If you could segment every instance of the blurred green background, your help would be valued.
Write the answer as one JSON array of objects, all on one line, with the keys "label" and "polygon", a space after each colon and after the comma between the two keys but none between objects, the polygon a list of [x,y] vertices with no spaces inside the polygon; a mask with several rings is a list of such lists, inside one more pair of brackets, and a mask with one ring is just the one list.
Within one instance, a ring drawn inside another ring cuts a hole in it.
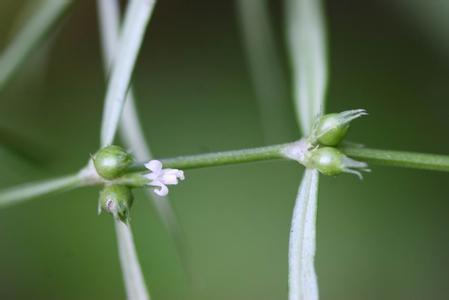
[{"label": "blurred green background", "polygon": [[[294,163],[278,161],[186,171],[187,180],[172,190],[170,198],[183,229],[187,250],[182,256],[190,262],[183,267],[171,240],[151,204],[139,190],[132,214],[132,222],[139,256],[153,299],[287,299],[287,249],[291,213],[303,168]],[[278,120],[286,129],[267,142],[262,130],[263,126],[243,47],[234,1],[193,1],[172,0],[158,2],[145,40],[134,76],[134,85],[144,129],[156,158],[242,148],[289,141],[299,138],[289,92],[285,99],[274,99],[285,114]],[[448,124],[449,22],[446,17],[449,7],[446,1],[362,1],[327,1],[326,12],[329,32],[330,84],[327,100],[327,112],[365,107],[371,115],[353,125],[348,139],[376,148],[449,153]],[[321,178],[317,224],[317,269],[322,299],[447,299],[449,294],[449,233],[448,174],[373,166],[363,181],[348,175]],[[10,85],[0,93],[0,187],[73,172],[79,169],[97,149],[105,83],[101,63],[95,1],[78,1],[47,49],[38,49]],[[121,299],[125,297],[117,254],[113,224],[109,216],[96,214],[98,188],[89,188],[45,197],[0,211],[0,299]],[[2,0],[0,4],[0,48],[7,46],[9,31],[26,1]],[[281,1],[270,1],[270,10],[283,71],[288,78]],[[9,135],[22,139],[21,145],[30,153],[24,158],[11,148]]]}]

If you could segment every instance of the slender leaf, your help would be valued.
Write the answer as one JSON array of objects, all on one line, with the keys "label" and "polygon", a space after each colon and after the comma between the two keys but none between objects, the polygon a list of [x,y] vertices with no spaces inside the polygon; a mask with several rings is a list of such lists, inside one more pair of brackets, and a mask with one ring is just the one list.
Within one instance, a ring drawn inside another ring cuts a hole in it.
[{"label": "slender leaf", "polygon": [[305,173],[299,188],[293,213],[290,235],[289,248],[289,300],[318,300],[318,290],[317,279],[314,267],[315,245],[315,240],[316,230],[315,228],[316,218],[318,184],[318,171],[306,169]]},{"label": "slender leaf", "polygon": [[130,225],[125,224],[119,220],[115,220],[115,224],[118,248],[122,271],[126,287],[127,299],[132,300],[149,300],[150,297],[145,284],[135,248]]},{"label": "slender leaf", "polygon": [[129,3],[126,13],[121,37],[117,52],[114,56],[114,63],[106,94],[101,133],[101,143],[103,147],[113,142],[124,105],[128,88],[130,84],[131,76],[144,35],[146,27],[148,23],[155,4],[155,0],[134,0]]},{"label": "slender leaf", "polygon": [[22,25],[15,35],[14,38],[8,46],[3,52],[0,57],[0,90],[2,89],[24,63],[29,55],[35,51],[38,46],[43,43],[48,35],[68,10],[73,1],[69,0],[43,0],[33,15],[25,22]]},{"label": "slender leaf", "polygon": [[277,48],[275,37],[271,24],[269,5],[268,0],[237,0],[236,3],[244,48],[248,62],[250,74],[258,103],[263,129],[266,140],[270,143],[285,139],[289,130],[289,124],[286,117],[288,113],[285,101],[287,100],[287,87],[278,49]]},{"label": "slender leaf", "polygon": [[[143,131],[140,125],[137,111],[135,105],[135,100],[132,89],[130,86],[120,122],[120,132],[121,136],[128,148],[130,148],[139,161],[147,161],[151,159],[152,155],[148,144],[145,139]],[[112,64],[119,41],[120,6],[117,0],[97,0],[99,15],[103,54],[105,70],[107,72],[108,66]],[[161,199],[152,194],[151,190],[146,190],[146,194],[155,207],[160,217],[167,229],[170,233],[178,249],[179,254],[185,248],[181,238],[179,226],[174,212],[167,197]]]},{"label": "slender leaf", "polygon": [[[286,0],[287,29],[290,54],[293,70],[293,80],[295,100],[296,114],[302,132],[306,135],[310,134],[314,120],[324,109],[324,101],[327,83],[326,38],[320,0]],[[315,300],[319,299],[317,279],[314,267],[316,224],[316,215],[318,184],[319,177],[317,170],[306,170],[305,174],[300,186],[292,219],[289,249],[289,300]]]},{"label": "slender leaf", "polygon": [[[119,256],[127,295],[127,299],[133,300],[135,299],[142,300],[150,298],[137,256],[131,230],[128,226],[119,221],[115,221],[115,226],[119,252]],[[115,0],[97,0],[100,25],[100,34],[102,41],[103,56],[105,72],[107,73],[109,67],[113,65],[117,49],[119,48],[119,3]],[[131,89],[126,98],[128,108],[123,112],[128,114],[125,118],[136,117],[138,116],[129,116],[129,110],[130,101],[133,101]],[[137,141],[144,143],[139,145],[140,155],[149,155],[149,150],[147,149],[143,139]],[[142,133],[139,131],[137,132],[133,131],[128,133],[132,135]],[[139,123],[133,125],[140,129]],[[111,140],[112,141],[116,128],[115,128]],[[118,117],[120,119],[120,111]],[[132,6],[127,9],[132,9]],[[134,130],[135,128],[128,128]]]},{"label": "slender leaf", "polygon": [[326,38],[322,13],[321,0],[286,0],[287,29],[290,54],[293,70],[293,78],[296,112],[303,134],[309,134],[311,129],[314,118],[324,109],[324,100],[327,82]]}]

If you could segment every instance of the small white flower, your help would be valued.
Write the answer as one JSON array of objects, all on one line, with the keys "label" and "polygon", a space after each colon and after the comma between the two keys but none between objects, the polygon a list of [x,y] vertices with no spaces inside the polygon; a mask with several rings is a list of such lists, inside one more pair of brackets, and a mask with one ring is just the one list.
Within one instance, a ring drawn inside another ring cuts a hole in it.
[{"label": "small white flower", "polygon": [[150,180],[149,185],[154,187],[158,187],[154,191],[157,195],[161,196],[165,196],[168,194],[168,190],[167,185],[174,185],[178,184],[178,179],[183,180],[185,179],[183,170],[173,169],[163,169],[160,161],[156,160],[152,160],[145,164],[145,167],[152,172],[143,176]]}]

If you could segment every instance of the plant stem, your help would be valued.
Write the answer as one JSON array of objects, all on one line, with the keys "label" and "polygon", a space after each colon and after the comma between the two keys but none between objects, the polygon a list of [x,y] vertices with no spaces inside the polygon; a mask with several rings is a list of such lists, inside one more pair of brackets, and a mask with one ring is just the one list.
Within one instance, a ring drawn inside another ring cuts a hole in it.
[{"label": "plant stem", "polygon": [[[291,144],[280,144],[255,148],[210,153],[187,156],[181,156],[173,158],[161,159],[161,161],[165,167],[169,168],[188,169],[208,167],[231,164],[235,164],[258,161],[267,160],[280,159],[284,158],[282,151],[284,148]],[[131,167],[131,171],[139,171],[146,170],[143,163],[138,163]]]},{"label": "plant stem", "polygon": [[[178,157],[172,158],[160,159],[164,166],[168,168],[189,169],[209,167],[232,164],[279,159],[286,159],[282,151],[287,147],[293,145],[292,143],[281,144],[261,147],[227,151]],[[419,169],[437,171],[445,171],[449,172],[449,155],[430,154],[411,152],[351,147],[339,148],[345,154],[350,157],[373,164],[378,165]],[[129,171],[141,171],[146,170],[143,163],[136,163]]]},{"label": "plant stem", "polygon": [[[293,145],[295,143],[287,143],[262,147],[211,153],[186,156],[181,156],[173,158],[161,159],[164,166],[168,168],[191,169],[233,164],[280,159],[285,159],[283,152],[285,148]],[[349,147],[339,148],[344,153],[350,157],[376,165],[381,165],[395,167],[400,167],[436,171],[442,171],[449,172],[449,155],[444,155],[399,151]],[[42,181],[26,184],[0,191],[0,208],[34,198],[40,196],[64,190],[86,186],[104,184],[106,181],[94,176],[90,175],[77,174],[50,180]],[[138,163],[128,170],[129,173],[146,170],[143,163]],[[129,183],[119,178],[115,182],[124,184]]]},{"label": "plant stem", "polygon": [[449,172],[449,155],[443,155],[411,152],[399,151],[362,148],[350,148],[346,147],[341,149],[345,154],[353,158],[375,164],[396,167],[400,167],[418,169],[437,171],[444,171]]},{"label": "plant stem", "polygon": [[0,208],[4,208],[14,204],[17,204],[36,197],[46,195],[53,193],[60,192],[79,187],[84,185],[82,177],[78,174],[74,175],[71,175],[54,179],[47,180],[29,183],[9,188],[0,192]]}]

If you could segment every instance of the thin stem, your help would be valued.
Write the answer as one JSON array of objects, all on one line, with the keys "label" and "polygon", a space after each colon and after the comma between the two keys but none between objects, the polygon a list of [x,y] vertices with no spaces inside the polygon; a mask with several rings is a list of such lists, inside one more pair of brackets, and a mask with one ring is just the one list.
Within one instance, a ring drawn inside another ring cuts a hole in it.
[{"label": "thin stem", "polygon": [[[161,160],[165,167],[171,168],[190,169],[209,167],[232,164],[237,164],[250,162],[286,159],[284,152],[286,148],[291,146],[295,143],[287,143],[262,147],[194,155],[163,159]],[[375,165],[379,165],[436,171],[442,171],[449,172],[449,155],[445,155],[421,153],[401,151],[385,150],[351,147],[339,148],[344,153],[352,158],[367,162]],[[76,175],[72,175],[52,180],[26,184],[0,191],[0,208],[40,196],[69,189],[92,185],[98,185],[108,183],[112,183],[99,178],[92,169],[87,169],[89,172],[81,172]],[[128,173],[147,170],[142,163],[138,163],[129,170]],[[114,182],[126,184],[128,182],[119,178]]]},{"label": "thin stem", "polygon": [[83,178],[78,174],[47,180],[29,183],[9,188],[0,192],[0,208],[4,208],[16,204],[41,196],[64,191],[79,187],[85,185],[83,182]]},{"label": "thin stem", "polygon": [[353,158],[373,164],[389,166],[428,170],[449,172],[449,155],[443,155],[411,152],[402,151],[384,150],[364,148],[354,148],[346,147],[341,149],[345,154]]},{"label": "thin stem", "polygon": [[[293,143],[287,143],[261,147],[202,154],[162,159],[160,160],[166,168],[191,169],[209,167],[232,164],[281,159],[285,159],[283,151],[288,147],[293,145]],[[353,147],[340,148],[347,156],[376,165],[380,165],[438,171],[445,171],[449,172],[449,155],[430,154],[411,152]],[[136,163],[129,171],[141,171],[145,170],[143,163]]]},{"label": "thin stem", "polygon": [[[165,167],[169,168],[188,169],[218,166],[222,165],[243,163],[266,160],[280,159],[284,158],[282,151],[284,148],[291,144],[280,144],[276,145],[254,148],[227,151],[212,153],[202,154],[187,156],[181,156],[173,158],[161,159],[161,161]],[[133,166],[130,171],[138,171],[145,170],[143,163],[138,163]]]}]

